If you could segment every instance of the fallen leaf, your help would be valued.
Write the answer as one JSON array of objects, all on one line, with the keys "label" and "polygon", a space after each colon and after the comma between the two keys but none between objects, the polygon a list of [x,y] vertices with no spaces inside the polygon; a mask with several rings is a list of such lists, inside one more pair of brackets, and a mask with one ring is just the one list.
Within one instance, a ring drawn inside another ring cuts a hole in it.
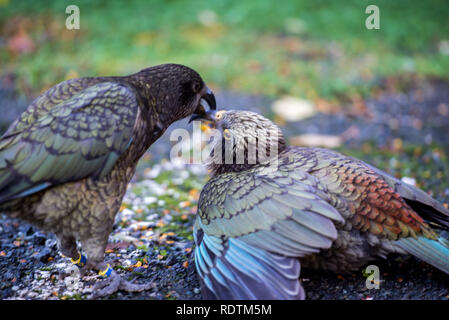
[{"label": "fallen leaf", "polygon": [[190,199],[191,198],[193,199],[191,200],[196,200],[196,202],[199,198],[199,194],[200,194],[198,190],[196,189],[191,189],[188,194]]},{"label": "fallen leaf", "polygon": [[137,268],[142,266],[142,262],[140,261],[137,262],[137,263],[132,266],[136,268]]},{"label": "fallen leaf", "polygon": [[394,152],[398,152],[402,150],[403,145],[403,141],[399,138],[395,138],[393,141],[392,146],[392,151]]}]

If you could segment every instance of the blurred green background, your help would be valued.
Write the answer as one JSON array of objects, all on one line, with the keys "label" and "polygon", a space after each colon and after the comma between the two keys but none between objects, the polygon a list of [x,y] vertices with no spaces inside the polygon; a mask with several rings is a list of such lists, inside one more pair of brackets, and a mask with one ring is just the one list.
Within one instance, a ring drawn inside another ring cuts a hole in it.
[{"label": "blurred green background", "polygon": [[[127,75],[153,65],[172,62],[188,65],[198,71],[217,97],[218,108],[244,108],[263,113],[280,125],[290,144],[329,147],[361,159],[397,177],[405,177],[449,207],[449,1],[361,0],[328,1],[232,0],[156,0],[152,1],[134,0],[115,1],[61,0],[42,1],[0,0],[0,135],[37,94],[66,79],[88,76]],[[135,212],[134,220],[164,221],[168,210],[170,219],[154,228],[155,234],[176,233],[178,241],[192,241],[192,228],[199,192],[206,179],[205,173],[191,166],[181,170],[168,162],[170,144],[169,131],[177,127],[188,127],[186,119],[172,125],[141,160],[123,206]],[[386,290],[366,291],[361,273],[343,281],[331,275],[312,275],[307,292],[319,298],[347,299],[346,292],[357,299],[370,295],[377,299],[449,298],[445,289],[439,291],[438,278],[429,282],[430,274],[415,266],[404,280],[392,271],[384,274]],[[157,278],[166,285],[160,287],[160,296],[169,299],[183,298],[197,286],[196,281],[177,288],[189,271],[185,268],[171,269],[161,262],[170,255],[173,245],[157,244],[144,249],[152,260],[160,261]],[[367,30],[365,8],[372,3],[380,7],[380,30]],[[65,25],[68,16],[65,12],[67,5],[77,5],[80,10],[80,30],[68,30]],[[155,193],[145,184],[150,180],[160,188],[174,192]],[[78,299],[82,296],[51,295],[52,299]],[[137,199],[157,199],[141,209]],[[297,110],[307,110],[310,114],[295,118],[290,116],[291,112],[298,116]],[[295,103],[285,103],[285,96],[294,97]],[[18,269],[23,258],[21,253],[20,258],[12,267]],[[32,288],[25,279],[22,286]],[[179,183],[181,174],[188,174]],[[188,262],[193,266],[193,255]]]},{"label": "blurred green background", "polygon": [[[0,0],[0,77],[13,74],[19,79],[19,89],[30,94],[42,91],[65,79],[82,76],[123,75],[135,72],[145,67],[166,62],[182,63],[197,69],[211,87],[275,96],[290,94],[313,100],[320,98],[333,101],[353,95],[365,95],[373,93],[385,77],[411,74],[448,78],[449,71],[449,2],[445,0],[421,1],[365,1],[357,0],[343,1],[248,1],[234,0],[182,1],[178,0],[160,1],[129,0],[125,1],[90,1],[86,0],[54,1],[22,1]],[[376,4],[380,9],[380,30],[366,30],[365,25],[365,8],[370,4]],[[80,8],[81,30],[68,30],[65,26],[66,15],[65,8],[73,3]]]}]

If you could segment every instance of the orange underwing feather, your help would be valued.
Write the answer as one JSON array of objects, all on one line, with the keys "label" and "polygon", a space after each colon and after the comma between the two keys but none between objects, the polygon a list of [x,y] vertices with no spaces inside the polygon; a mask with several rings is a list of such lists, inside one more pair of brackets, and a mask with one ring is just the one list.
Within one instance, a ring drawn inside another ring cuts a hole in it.
[{"label": "orange underwing feather", "polygon": [[363,231],[369,231],[376,235],[383,236],[391,238],[393,233],[395,239],[412,235],[423,235],[434,240],[437,236],[424,221],[384,180],[368,169],[364,168],[359,168],[362,170],[354,170],[356,176],[353,174],[346,175],[345,167],[355,163],[347,162],[340,169],[336,171],[345,190],[353,192],[355,189],[361,196],[353,207],[353,226]]}]

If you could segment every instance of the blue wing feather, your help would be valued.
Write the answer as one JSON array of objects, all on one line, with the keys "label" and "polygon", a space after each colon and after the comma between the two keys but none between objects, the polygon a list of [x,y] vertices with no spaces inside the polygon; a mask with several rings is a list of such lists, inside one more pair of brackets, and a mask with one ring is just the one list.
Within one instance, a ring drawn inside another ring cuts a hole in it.
[{"label": "blue wing feather", "polygon": [[252,246],[238,239],[224,239],[204,234],[198,235],[202,230],[195,230],[195,237],[197,245],[195,249],[195,261],[197,270],[203,290],[204,297],[210,299],[304,299],[304,292],[299,280],[300,266],[298,258],[283,257]]}]

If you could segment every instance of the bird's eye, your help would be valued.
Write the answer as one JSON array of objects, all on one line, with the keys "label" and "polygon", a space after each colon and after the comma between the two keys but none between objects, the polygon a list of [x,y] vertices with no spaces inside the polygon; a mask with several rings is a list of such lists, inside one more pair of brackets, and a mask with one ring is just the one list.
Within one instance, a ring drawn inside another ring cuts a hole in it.
[{"label": "bird's eye", "polygon": [[223,136],[225,140],[230,140],[232,135],[231,136],[231,132],[227,129],[226,128],[223,132]]},{"label": "bird's eye", "polygon": [[225,111],[218,111],[215,116],[216,121],[217,120],[221,120],[223,116],[224,112]]},{"label": "bird's eye", "polygon": [[192,87],[192,89],[194,93],[198,93],[201,89],[201,84],[198,82],[193,82]]}]

